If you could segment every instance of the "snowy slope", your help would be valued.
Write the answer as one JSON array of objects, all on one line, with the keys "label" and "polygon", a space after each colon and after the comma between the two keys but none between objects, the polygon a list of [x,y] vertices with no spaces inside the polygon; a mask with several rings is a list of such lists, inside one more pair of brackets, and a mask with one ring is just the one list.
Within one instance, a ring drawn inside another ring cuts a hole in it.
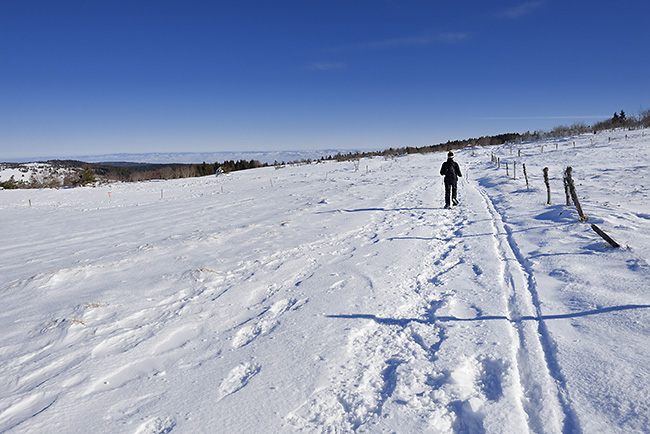
[{"label": "snowy slope", "polygon": [[[236,172],[226,176],[59,190],[1,191],[0,298],[0,433],[42,433],[344,433],[638,433],[650,431],[650,294],[650,213],[648,195],[650,134],[620,131],[553,141],[461,151],[456,156],[465,175],[460,184],[461,207],[442,209],[442,183],[438,172],[444,154],[363,160],[356,172],[353,163],[327,163],[279,169],[267,168]],[[562,169],[571,164],[582,204],[590,219],[626,247],[614,250],[577,217],[575,208],[563,205]],[[521,175],[506,177],[504,162],[526,163],[531,185],[528,191]],[[550,167],[554,203],[547,206],[541,168]],[[500,170],[490,161],[492,152],[503,160]]]},{"label": "snowy slope", "polygon": [[67,176],[73,175],[75,169],[60,167],[55,167],[48,163],[26,163],[21,165],[21,167],[9,167],[12,165],[4,165],[0,163],[0,182],[8,181],[13,177],[14,181],[18,182],[23,181],[27,183],[33,181],[42,182],[48,179],[55,179],[61,181]]}]

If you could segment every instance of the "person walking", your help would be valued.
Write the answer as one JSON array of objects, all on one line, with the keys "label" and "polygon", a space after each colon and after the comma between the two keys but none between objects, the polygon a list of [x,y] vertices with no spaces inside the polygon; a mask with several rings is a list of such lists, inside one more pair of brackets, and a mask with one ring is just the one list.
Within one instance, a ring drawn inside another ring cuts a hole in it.
[{"label": "person walking", "polygon": [[454,206],[458,205],[457,194],[457,183],[458,177],[462,177],[462,175],[458,164],[454,160],[454,155],[452,151],[449,151],[447,155],[448,159],[442,165],[440,171],[440,175],[444,176],[445,194],[445,208],[450,208],[452,203]]}]

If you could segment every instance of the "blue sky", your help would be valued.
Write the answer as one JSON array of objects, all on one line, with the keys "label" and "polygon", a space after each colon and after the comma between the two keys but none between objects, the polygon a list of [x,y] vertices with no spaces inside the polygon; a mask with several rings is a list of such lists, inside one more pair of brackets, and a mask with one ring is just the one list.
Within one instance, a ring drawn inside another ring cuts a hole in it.
[{"label": "blue sky", "polygon": [[484,135],[540,129],[582,121],[592,124],[622,109],[631,114],[650,107],[650,2],[645,0],[612,2],[577,0],[501,1],[375,0],[209,1],[127,0],[1,0],[0,5],[0,161],[26,157],[87,155],[123,152],[201,152],[327,149],[381,149],[393,146],[419,146]]}]

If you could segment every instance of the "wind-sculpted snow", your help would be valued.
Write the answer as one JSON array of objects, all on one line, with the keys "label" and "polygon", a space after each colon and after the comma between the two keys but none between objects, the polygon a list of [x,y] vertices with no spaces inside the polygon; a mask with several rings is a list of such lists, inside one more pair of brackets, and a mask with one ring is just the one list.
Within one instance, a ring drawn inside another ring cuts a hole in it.
[{"label": "wind-sculpted snow", "polygon": [[[237,172],[226,176],[60,190],[1,191],[0,298],[0,432],[15,433],[296,433],[638,433],[650,431],[650,294],[650,214],[647,210],[650,151],[650,134],[643,130],[607,132],[560,141],[461,150],[455,154],[465,176],[460,182],[460,207],[443,210],[443,187],[438,172],[444,154],[367,159],[358,163],[327,163]],[[561,171],[570,164],[583,207],[589,218],[625,247],[613,249],[577,217],[575,208],[565,206]],[[531,189],[491,162],[491,153],[510,163],[526,163]],[[550,167],[553,204],[547,206],[541,168]]]}]

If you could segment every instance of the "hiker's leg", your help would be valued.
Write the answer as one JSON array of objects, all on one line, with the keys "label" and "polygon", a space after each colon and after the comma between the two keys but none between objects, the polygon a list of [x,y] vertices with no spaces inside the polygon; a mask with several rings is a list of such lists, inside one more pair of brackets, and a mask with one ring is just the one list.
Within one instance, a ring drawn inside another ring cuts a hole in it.
[{"label": "hiker's leg", "polygon": [[445,206],[448,207],[449,207],[451,203],[452,186],[453,185],[449,183],[445,183]]}]

